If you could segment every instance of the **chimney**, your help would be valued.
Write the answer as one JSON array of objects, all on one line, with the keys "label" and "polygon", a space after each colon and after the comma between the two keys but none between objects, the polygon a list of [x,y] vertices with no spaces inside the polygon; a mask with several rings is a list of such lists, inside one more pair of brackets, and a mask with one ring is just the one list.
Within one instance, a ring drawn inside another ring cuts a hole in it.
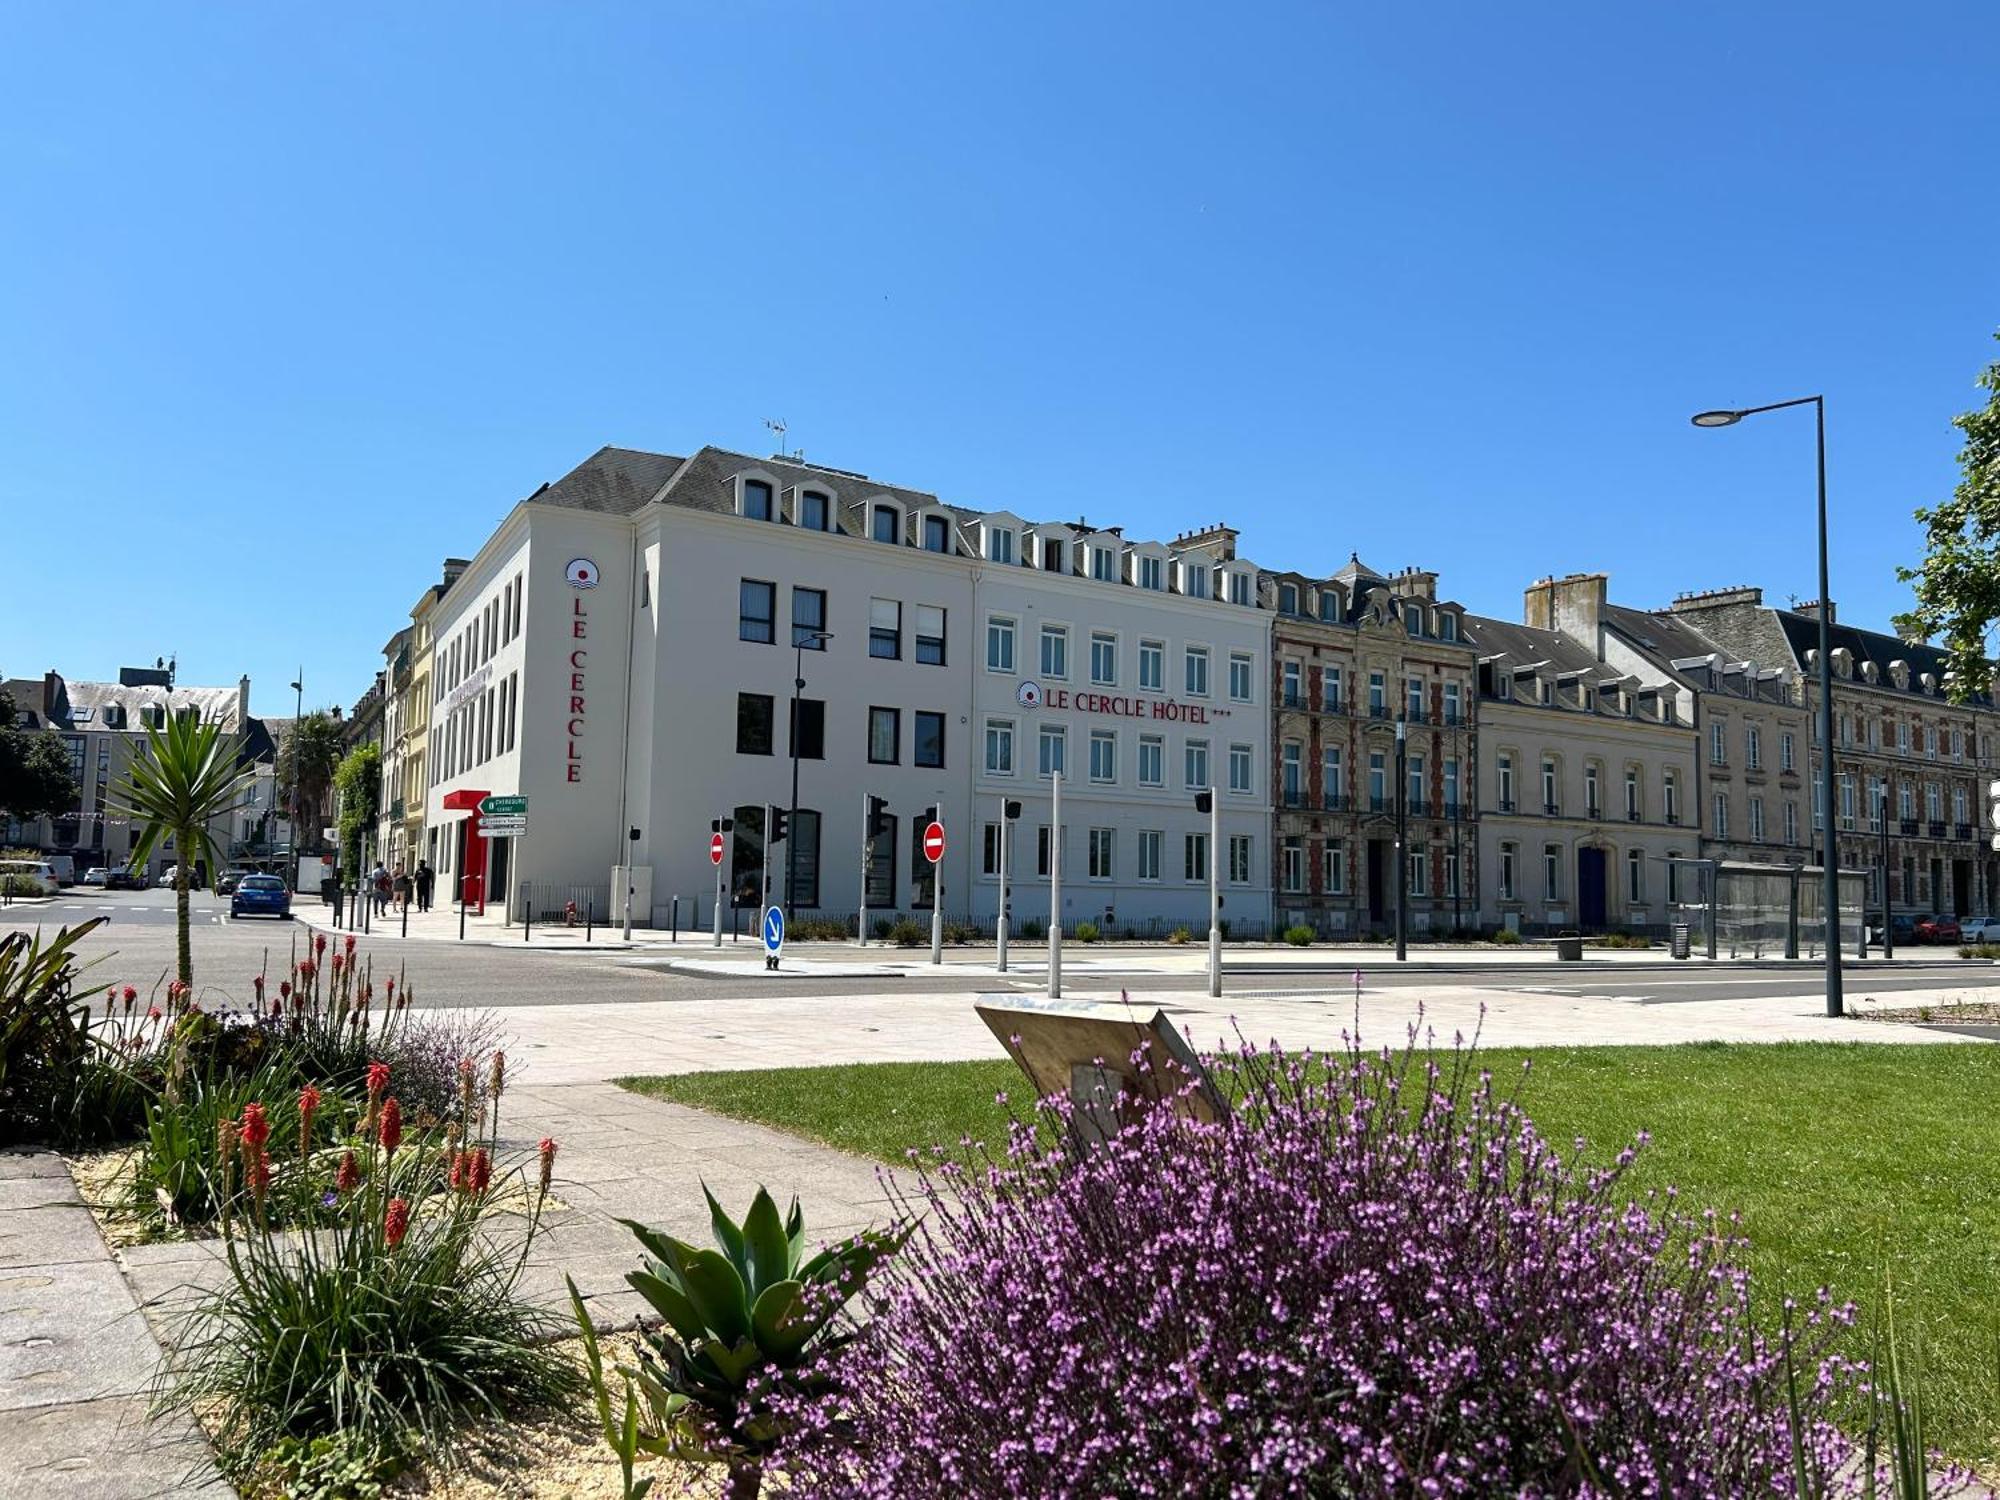
[{"label": "chimney", "polygon": [[447,557],[443,562],[443,586],[448,590],[468,568],[470,559]]},{"label": "chimney", "polygon": [[1734,586],[1714,590],[1685,593],[1675,598],[1667,608],[1666,613],[1698,613],[1723,606],[1746,605],[1762,607],[1762,590],[1756,586]]},{"label": "chimney", "polygon": [[1530,626],[1560,633],[1589,649],[1602,660],[1602,624],[1608,589],[1608,573],[1574,573],[1561,578],[1544,578],[1525,589],[1523,621]]},{"label": "chimney", "polygon": [[235,730],[239,733],[246,732],[250,716],[249,711],[250,680],[246,674],[240,677],[237,689]]},{"label": "chimney", "polygon": [[[1818,620],[1821,609],[1821,601],[1817,600],[1800,601],[1794,608],[1794,612],[1805,617]],[[1827,624],[1832,625],[1837,623],[1837,601],[1825,605]]]},{"label": "chimney", "polygon": [[1207,552],[1213,561],[1226,562],[1234,560],[1238,531],[1224,524],[1218,523],[1210,527],[1184,533],[1174,539],[1173,545],[1176,550],[1189,550]]},{"label": "chimney", "polygon": [[61,677],[56,671],[50,670],[45,673],[43,681],[43,699],[41,709],[42,724],[46,726],[56,721],[60,702],[64,696],[64,685]]}]

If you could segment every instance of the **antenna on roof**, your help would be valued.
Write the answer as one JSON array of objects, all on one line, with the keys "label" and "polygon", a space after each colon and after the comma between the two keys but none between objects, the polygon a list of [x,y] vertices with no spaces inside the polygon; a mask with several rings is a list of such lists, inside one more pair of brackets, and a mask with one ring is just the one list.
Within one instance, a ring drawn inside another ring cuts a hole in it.
[{"label": "antenna on roof", "polygon": [[778,449],[775,457],[797,461],[804,458],[803,448],[788,451],[785,447],[785,440],[788,430],[788,426],[784,419],[767,419],[762,423],[777,437]]}]

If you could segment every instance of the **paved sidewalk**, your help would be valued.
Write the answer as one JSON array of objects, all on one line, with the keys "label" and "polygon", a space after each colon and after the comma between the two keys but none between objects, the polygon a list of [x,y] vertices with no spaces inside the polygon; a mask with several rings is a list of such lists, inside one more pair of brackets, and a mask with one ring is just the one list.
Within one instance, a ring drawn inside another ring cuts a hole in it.
[{"label": "paved sidewalk", "polygon": [[213,1468],[206,1443],[189,1423],[148,1420],[148,1393],[161,1355],[132,1292],[79,1198],[62,1160],[51,1152],[0,1152],[0,1497],[138,1500],[143,1496],[226,1497],[234,1494]]}]

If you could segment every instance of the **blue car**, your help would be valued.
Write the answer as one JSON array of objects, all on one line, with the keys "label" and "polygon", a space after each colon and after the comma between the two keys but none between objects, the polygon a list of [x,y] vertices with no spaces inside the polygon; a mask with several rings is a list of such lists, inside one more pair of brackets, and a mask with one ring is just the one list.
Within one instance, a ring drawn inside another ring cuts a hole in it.
[{"label": "blue car", "polygon": [[281,878],[271,875],[249,875],[244,877],[231,894],[231,917],[238,918],[253,915],[271,916],[286,919],[291,917],[291,894]]}]

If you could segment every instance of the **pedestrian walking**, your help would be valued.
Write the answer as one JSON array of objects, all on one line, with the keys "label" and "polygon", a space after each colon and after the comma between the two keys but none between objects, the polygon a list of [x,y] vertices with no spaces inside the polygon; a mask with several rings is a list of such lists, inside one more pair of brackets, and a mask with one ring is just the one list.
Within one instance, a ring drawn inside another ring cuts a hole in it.
[{"label": "pedestrian walking", "polygon": [[407,868],[399,862],[393,871],[392,882],[395,905],[400,912],[407,912],[412,894],[412,880]]},{"label": "pedestrian walking", "polygon": [[389,873],[379,860],[370,875],[370,889],[374,914],[381,915],[386,913],[392,888]]},{"label": "pedestrian walking", "polygon": [[428,912],[431,908],[435,879],[435,874],[426,860],[421,860],[415,872],[415,889],[419,912]]}]

